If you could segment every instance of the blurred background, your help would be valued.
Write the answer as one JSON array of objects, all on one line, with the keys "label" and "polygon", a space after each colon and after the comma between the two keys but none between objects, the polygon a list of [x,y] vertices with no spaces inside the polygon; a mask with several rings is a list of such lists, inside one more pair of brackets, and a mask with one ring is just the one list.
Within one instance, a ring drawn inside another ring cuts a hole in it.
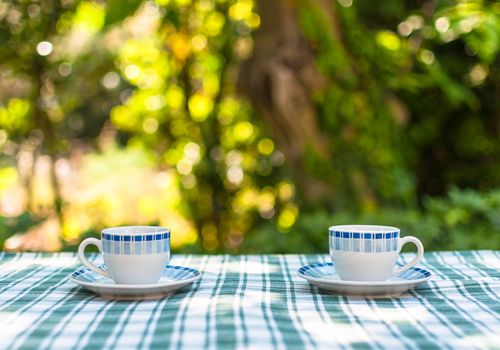
[{"label": "blurred background", "polygon": [[0,2],[0,249],[14,251],[47,251],[74,250],[83,237],[96,236],[103,227],[120,225],[163,225],[172,229],[172,246],[176,252],[207,253],[327,252],[327,227],[334,224],[367,223],[400,226],[404,235],[420,236],[427,250],[500,249],[500,3],[493,1],[386,0],[381,2],[349,0],[171,0],[144,1],[6,0]]}]

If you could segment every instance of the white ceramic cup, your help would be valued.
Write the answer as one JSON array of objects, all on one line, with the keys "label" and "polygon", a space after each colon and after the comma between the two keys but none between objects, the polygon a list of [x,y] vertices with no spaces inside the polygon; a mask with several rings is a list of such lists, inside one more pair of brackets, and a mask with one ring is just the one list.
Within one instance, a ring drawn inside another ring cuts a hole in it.
[{"label": "white ceramic cup", "polygon": [[[170,258],[170,232],[167,228],[151,226],[127,226],[121,227],[108,228],[101,231],[101,240],[94,238],[88,238],[81,242],[78,251],[78,255],[83,264],[93,271],[99,274],[112,279],[118,284],[152,284],[158,282]],[[92,244],[96,246],[103,256],[106,267],[105,271],[90,263],[84,254],[85,247]]]},{"label": "white ceramic cup", "polygon": [[[329,240],[330,254],[336,270],[339,276],[343,280],[356,281],[383,281],[390,277],[401,273],[408,270],[419,262],[423,255],[424,251],[423,245],[419,239],[412,236],[400,237],[400,229],[395,227],[371,225],[342,225],[329,227]],[[415,244],[417,248],[416,257],[410,262],[402,267],[396,268],[396,262],[403,245],[410,242]]]}]

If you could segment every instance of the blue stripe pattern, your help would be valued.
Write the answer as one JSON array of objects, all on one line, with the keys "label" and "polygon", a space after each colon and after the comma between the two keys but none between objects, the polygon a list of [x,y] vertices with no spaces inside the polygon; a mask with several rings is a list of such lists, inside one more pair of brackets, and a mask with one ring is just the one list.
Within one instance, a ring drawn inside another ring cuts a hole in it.
[{"label": "blue stripe pattern", "polygon": [[166,232],[166,233],[155,234],[135,235],[120,235],[102,234],[102,239],[104,240],[117,241],[149,241],[166,239],[170,237],[170,232]]},{"label": "blue stripe pattern", "polygon": [[400,232],[380,233],[373,233],[347,232],[333,231],[329,231],[330,235],[330,237],[349,238],[362,239],[387,239],[394,238],[398,237],[399,233]]},{"label": "blue stripe pattern", "polygon": [[[317,278],[321,278],[330,276],[335,274],[335,269],[333,263],[331,262],[322,263],[318,262],[310,265],[302,266],[299,270],[299,274],[306,275]],[[427,277],[431,275],[431,273],[424,269],[416,267],[411,267],[410,269],[397,276],[403,279],[409,280],[413,280]],[[397,267],[401,267],[399,264]]]},{"label": "blue stripe pattern", "polygon": [[106,253],[128,255],[142,255],[159,254],[167,252],[170,250],[170,232],[165,232],[161,233],[136,235],[116,235],[103,233],[102,235],[103,251]]},{"label": "blue stripe pattern", "polygon": [[[162,277],[175,280],[180,280],[187,279],[191,278],[200,274],[198,270],[192,268],[181,266],[171,265],[167,265],[162,273]],[[101,277],[103,276],[97,274],[86,267],[83,267],[73,272],[71,275],[73,277],[86,282],[96,282],[106,280],[106,277]],[[106,270],[106,265],[97,266],[99,269]]]},{"label": "blue stripe pattern", "polygon": [[329,230],[330,242],[330,251],[366,252],[364,253],[379,252],[388,252],[395,251],[398,249],[399,231],[379,233],[357,232],[349,232]]}]

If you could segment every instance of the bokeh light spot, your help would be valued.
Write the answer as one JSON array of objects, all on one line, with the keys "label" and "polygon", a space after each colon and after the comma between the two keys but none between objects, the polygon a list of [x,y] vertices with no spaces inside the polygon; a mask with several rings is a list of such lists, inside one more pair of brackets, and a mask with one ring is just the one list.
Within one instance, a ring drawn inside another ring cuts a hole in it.
[{"label": "bokeh light spot", "polygon": [[424,49],[420,51],[419,58],[424,64],[430,65],[435,62],[435,57],[433,52],[429,50]]},{"label": "bokeh light spot", "polygon": [[251,29],[257,28],[260,26],[261,20],[259,15],[255,13],[252,13],[248,18],[246,21],[246,23]]},{"label": "bokeh light spot", "polygon": [[291,183],[287,182],[280,182],[278,190],[280,199],[284,201],[289,201],[293,197],[295,192],[294,187]]},{"label": "bokeh light spot", "polygon": [[243,160],[243,158],[240,152],[236,150],[233,150],[229,152],[228,153],[225,160],[227,165],[229,166],[236,165],[240,165]]},{"label": "bokeh light spot", "polygon": [[267,138],[265,138],[260,140],[257,146],[260,153],[264,155],[268,155],[272,153],[274,150],[274,145],[273,141]]},{"label": "bokeh light spot", "polygon": [[53,44],[47,41],[42,41],[37,44],[36,49],[37,53],[41,56],[47,56],[51,54],[53,50]]},{"label": "bokeh light spot", "polygon": [[188,142],[184,147],[184,154],[186,158],[191,160],[193,163],[197,163],[201,157],[199,145],[193,142]]},{"label": "bokeh light spot", "polygon": [[232,166],[228,169],[227,173],[227,177],[230,182],[235,185],[239,185],[242,181],[244,176],[244,173],[240,166]]},{"label": "bokeh light spot", "polygon": [[441,17],[436,20],[435,25],[436,29],[441,33],[442,33],[446,32],[449,28],[450,27],[450,23],[447,17]]},{"label": "bokeh light spot", "polygon": [[259,196],[258,201],[259,211],[261,214],[271,210],[274,208],[275,202],[275,197],[271,189],[264,189],[260,195]]},{"label": "bokeh light spot", "polygon": [[125,75],[129,80],[133,80],[137,78],[140,75],[141,71],[141,70],[137,65],[131,64],[125,68]]},{"label": "bokeh light spot", "polygon": [[199,94],[195,94],[189,99],[188,106],[191,115],[194,121],[201,122],[205,120],[211,112],[213,108],[213,101],[209,97]]},{"label": "bokeh light spot", "polygon": [[219,34],[225,22],[225,16],[222,14],[218,12],[212,12],[207,18],[205,22],[205,31],[208,35],[213,36],[215,36]]},{"label": "bokeh light spot", "polygon": [[399,34],[403,36],[409,36],[412,32],[413,29],[409,22],[405,21],[399,24],[397,28]]},{"label": "bokeh light spot", "polygon": [[182,159],[178,162],[176,167],[178,172],[183,175],[187,175],[191,173],[193,166],[192,161],[184,158],[185,159]]},{"label": "bokeh light spot", "polygon": [[343,7],[351,7],[353,3],[353,0],[338,0],[338,3]]},{"label": "bokeh light spot", "polygon": [[70,63],[64,62],[65,63],[61,63],[58,68],[58,71],[61,76],[65,77],[70,75],[72,71],[72,66]]},{"label": "bokeh light spot", "polygon": [[253,5],[251,1],[247,0],[240,0],[235,3],[230,7],[229,12],[229,16],[234,20],[239,21],[237,20],[242,20],[249,16],[251,13]]},{"label": "bokeh light spot", "polygon": [[254,132],[254,128],[252,124],[247,121],[242,121],[244,122],[239,122],[234,128],[234,136],[237,141],[239,141],[243,142],[249,140],[253,136]]},{"label": "bokeh light spot", "polygon": [[179,109],[183,107],[184,103],[185,100],[183,91],[180,87],[176,86],[170,86],[167,91],[166,94],[166,99],[167,105],[171,108],[175,109]]},{"label": "bokeh light spot", "polygon": [[117,87],[120,82],[120,78],[118,74],[115,72],[107,72],[102,79],[102,83],[105,88],[109,89],[113,89]]},{"label": "bokeh light spot", "polygon": [[143,129],[146,133],[151,134],[155,133],[158,130],[159,124],[157,120],[153,118],[148,118],[144,120],[143,125]]},{"label": "bokeh light spot", "polygon": [[278,223],[278,228],[285,231],[289,229],[295,222],[297,218],[298,211],[297,210],[294,206],[287,206],[280,214],[278,218],[277,225]]},{"label": "bokeh light spot", "polygon": [[147,110],[150,111],[155,111],[159,110],[165,106],[165,101],[162,95],[153,95],[153,96],[149,96],[145,101],[145,105]]},{"label": "bokeh light spot", "polygon": [[191,43],[194,51],[199,52],[203,50],[207,45],[207,40],[205,36],[200,34],[197,34],[192,38]]},{"label": "bokeh light spot", "polygon": [[473,86],[477,86],[482,84],[486,78],[487,78],[488,74],[487,68],[486,68],[479,64],[475,64],[477,65],[474,65],[469,74],[469,77],[471,82]]},{"label": "bokeh light spot", "polygon": [[397,35],[396,36],[393,32],[387,31],[382,31],[378,33],[376,37],[376,41],[382,46],[392,51],[397,51],[400,47],[401,43],[400,40]]}]

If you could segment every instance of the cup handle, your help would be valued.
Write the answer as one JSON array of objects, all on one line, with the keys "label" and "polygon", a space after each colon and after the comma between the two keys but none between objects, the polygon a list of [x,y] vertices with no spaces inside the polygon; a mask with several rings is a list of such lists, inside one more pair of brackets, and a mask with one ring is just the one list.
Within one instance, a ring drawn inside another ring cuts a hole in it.
[{"label": "cup handle", "polygon": [[399,252],[400,252],[404,244],[409,243],[413,243],[415,244],[417,248],[417,252],[415,258],[410,262],[402,267],[395,269],[393,273],[389,276],[394,276],[399,274],[408,270],[415,265],[420,261],[422,257],[424,252],[424,248],[423,245],[419,239],[413,236],[408,236],[401,238],[399,245]]},{"label": "cup handle", "polygon": [[78,256],[82,263],[91,270],[101,275],[106,277],[111,278],[107,272],[97,267],[93,264],[88,261],[84,254],[85,248],[89,245],[93,245],[97,246],[98,250],[102,255],[102,244],[101,240],[94,238],[87,238],[80,243],[78,250]]}]

